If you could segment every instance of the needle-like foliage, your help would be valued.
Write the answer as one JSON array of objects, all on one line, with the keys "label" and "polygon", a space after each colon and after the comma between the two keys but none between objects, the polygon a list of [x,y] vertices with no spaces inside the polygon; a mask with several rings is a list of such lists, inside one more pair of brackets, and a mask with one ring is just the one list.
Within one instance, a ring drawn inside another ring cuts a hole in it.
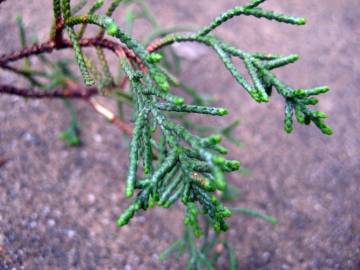
[{"label": "needle-like foliage", "polygon": [[[295,62],[300,58],[295,53],[285,56],[274,54],[244,51],[225,42],[211,33],[225,22],[237,16],[247,16],[295,25],[304,25],[307,21],[303,18],[290,16],[261,8],[262,0],[254,0],[243,6],[237,6],[221,14],[204,27],[196,30],[191,27],[162,28],[149,9],[145,1],[139,0],[86,1],[82,0],[75,4],[67,0],[53,0],[53,20],[49,42],[27,47],[24,27],[21,18],[17,18],[22,51],[0,57],[0,67],[15,72],[28,80],[32,86],[55,91],[42,94],[36,90],[28,91],[0,85],[0,92],[33,97],[72,97],[83,98],[96,110],[131,136],[129,151],[129,162],[126,180],[125,195],[134,199],[118,218],[117,224],[124,227],[138,211],[158,206],[168,208],[180,201],[185,209],[185,230],[183,239],[176,242],[167,253],[186,247],[190,250],[188,269],[203,269],[214,269],[212,263],[206,259],[217,241],[218,233],[228,229],[227,219],[233,212],[224,205],[221,195],[226,196],[231,193],[226,178],[228,173],[240,170],[240,162],[225,158],[228,150],[220,144],[223,137],[239,146],[230,132],[240,123],[236,121],[221,129],[197,125],[185,117],[189,114],[201,114],[216,118],[225,116],[230,112],[226,109],[212,106],[199,92],[181,83],[172,73],[180,70],[179,58],[170,45],[175,43],[194,42],[210,47],[240,86],[256,103],[269,102],[274,91],[284,99],[284,130],[289,133],[293,131],[294,119],[301,124],[314,124],[326,135],[332,135],[332,129],[325,124],[326,114],[309,107],[318,104],[317,96],[330,90],[327,86],[307,88],[291,86],[277,77],[274,70]],[[52,63],[43,54],[66,48],[72,48],[82,79],[86,86],[94,86],[79,92],[75,83],[76,79],[62,62]],[[130,33],[136,18],[145,18],[154,29],[142,42],[135,39]],[[119,117],[93,99],[94,87],[98,94],[114,97],[118,101]],[[210,249],[208,243],[199,250],[193,244],[191,239],[205,233],[204,238],[207,242],[210,224],[216,234]],[[63,139],[79,144],[77,123],[73,117],[71,128],[61,135]],[[119,74],[112,74],[105,50],[112,51],[119,60]],[[28,58],[36,54],[49,70],[39,72],[32,69]],[[111,17],[118,8],[124,6],[126,30]],[[131,128],[124,122],[123,104],[129,104],[133,110],[132,117],[134,123]],[[223,247],[228,250],[230,269],[236,269],[237,265],[234,253],[227,242],[222,240]],[[245,208],[235,208],[232,210],[266,219],[274,224],[274,219]],[[84,54],[83,47],[95,47],[99,69],[91,56]],[[178,94],[169,93],[173,85],[192,98],[192,102],[186,103],[184,98]],[[98,26],[100,30],[92,37],[86,38],[88,24]],[[235,59],[241,60],[248,74],[242,74],[234,64]],[[8,64],[22,58],[26,59],[23,67],[18,69]],[[203,230],[198,216],[202,213],[207,227]],[[66,104],[74,118],[75,112],[68,100]],[[61,96],[57,86],[68,88]],[[211,135],[207,131],[217,131]],[[135,10],[131,4],[138,5]],[[99,12],[104,7],[104,13]]]}]

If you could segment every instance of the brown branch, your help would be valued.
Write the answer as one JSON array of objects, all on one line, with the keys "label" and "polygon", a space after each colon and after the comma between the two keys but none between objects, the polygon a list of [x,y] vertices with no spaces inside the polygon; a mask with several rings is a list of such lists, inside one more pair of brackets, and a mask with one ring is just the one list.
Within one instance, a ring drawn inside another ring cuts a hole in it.
[{"label": "brown branch", "polygon": [[54,38],[55,46],[56,48],[60,48],[63,43],[63,35],[64,23],[64,19],[61,17],[60,17],[56,19],[55,24],[55,34]]},{"label": "brown branch", "polygon": [[102,115],[115,125],[122,130],[127,134],[130,136],[132,135],[132,127],[128,124],[124,122],[119,118],[112,112],[109,109],[102,105],[93,98],[90,98],[87,100],[92,107],[100,114]]},{"label": "brown branch", "polygon": [[[45,53],[51,53],[55,50],[60,50],[70,48],[72,48],[72,43],[68,40],[63,40],[61,44],[57,46],[54,41],[48,41],[41,44],[34,44],[30,47],[27,47],[23,49],[6,54],[0,55],[0,66],[1,66],[10,62],[16,61],[26,57],[28,57]],[[118,51],[123,51],[127,58],[132,59],[140,65],[142,65],[141,61],[136,55],[133,51],[124,46],[119,44],[116,42],[106,39],[88,38],[84,38],[79,41],[80,47],[101,47],[109,50],[113,52],[118,55]]]},{"label": "brown branch", "polygon": [[27,73],[22,70],[20,70],[11,66],[5,65],[6,64],[2,65],[1,64],[1,68],[2,68],[9,71],[17,74],[22,76],[26,76],[25,73]]},{"label": "brown branch", "polygon": [[20,76],[22,76],[26,79],[30,81],[34,86],[41,87],[42,85],[38,80],[33,77],[31,73],[27,70],[21,70],[11,66],[5,65],[0,65],[0,68],[2,68],[9,71],[14,73]]},{"label": "brown branch", "polygon": [[[98,89],[94,87],[90,88],[82,88],[76,85],[71,84],[68,89],[57,88],[51,91],[46,91],[35,89],[25,89],[19,88],[9,85],[0,85],[0,93],[5,94],[16,95],[31,98],[80,98],[86,100],[99,113],[106,117],[111,122],[130,136],[132,133],[132,127],[128,124],[124,122],[113,113],[105,107],[97,102],[94,98],[90,98],[99,93]],[[55,50],[59,50],[73,47],[72,44],[69,40],[63,40],[60,34],[60,39],[51,40],[41,44],[34,44],[30,47],[7,54],[0,55],[0,67],[16,72],[17,70],[7,65],[9,62],[13,62],[28,57],[45,53],[51,53]],[[81,39],[78,44],[82,47],[99,47],[107,49],[115,53],[119,57],[125,57],[133,60],[145,71],[147,71],[141,60],[132,50],[122,45],[107,39],[91,38],[89,39]],[[57,34],[63,27],[62,22],[58,22],[56,28]],[[124,85],[128,82],[125,78],[122,83]]]},{"label": "brown branch", "polygon": [[57,88],[51,91],[47,91],[36,89],[32,89],[18,88],[11,85],[0,85],[0,94],[4,94],[15,95],[30,98],[84,98],[88,98],[99,93],[97,87],[85,88],[78,87],[69,89]]},{"label": "brown branch", "polygon": [[159,39],[157,39],[153,41],[147,46],[146,50],[150,53],[156,51],[159,46],[161,46],[161,40]]},{"label": "brown branch", "polygon": [[34,70],[23,69],[19,69],[15,67],[7,65],[0,65],[0,67],[4,69],[17,74],[21,76],[27,77],[36,76],[47,76],[45,72],[38,71]]},{"label": "brown branch", "polygon": [[0,58],[0,65],[4,65],[10,62],[16,61],[26,57],[28,57],[32,55],[36,55],[44,53],[49,53],[53,51],[55,47],[55,42],[49,42],[51,41],[40,44],[34,44],[30,47],[23,48],[23,49],[6,54],[1,55]]},{"label": "brown branch", "polygon": [[98,89],[94,87],[88,88],[81,88],[77,85],[71,84],[71,88],[67,89],[57,88],[51,91],[46,91],[35,89],[29,89],[17,88],[13,86],[9,85],[0,85],[0,94],[7,94],[20,96],[30,98],[75,98],[82,99],[86,101],[100,114],[104,116],[112,123],[131,137],[132,131],[132,127],[128,124],[124,122],[108,109],[96,101],[93,96],[99,93]]}]

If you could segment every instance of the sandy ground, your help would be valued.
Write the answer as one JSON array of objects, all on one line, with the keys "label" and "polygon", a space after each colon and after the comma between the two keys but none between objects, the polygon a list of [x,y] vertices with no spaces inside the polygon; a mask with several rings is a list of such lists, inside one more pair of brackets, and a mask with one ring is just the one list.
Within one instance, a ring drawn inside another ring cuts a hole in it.
[{"label": "sandy ground", "polygon": [[[325,137],[313,127],[296,126],[295,132],[289,136],[282,131],[282,100],[276,96],[268,105],[255,104],[240,88],[210,51],[201,59],[187,63],[183,78],[193,86],[218,98],[218,104],[229,107],[232,113],[224,121],[241,117],[242,123],[236,133],[246,147],[231,151],[231,157],[241,160],[244,166],[251,168],[252,174],[247,177],[233,175],[230,181],[241,189],[241,196],[235,204],[255,208],[279,217],[280,224],[274,227],[259,220],[237,215],[231,218],[230,237],[240,259],[239,269],[285,269],[360,270],[360,155],[360,126],[357,117],[360,113],[359,91],[360,79],[360,29],[358,0],[279,1],[271,0],[265,5],[275,10],[308,17],[308,25],[300,28],[249,18],[239,18],[227,23],[216,32],[221,36],[242,49],[283,53],[298,53],[302,56],[299,62],[278,72],[279,76],[290,84],[301,87],[329,84],[333,91],[322,97],[319,107],[330,115],[329,123],[333,126],[335,133],[332,137]],[[183,264],[170,260],[160,264],[157,254],[180,235],[182,212],[181,208],[170,211],[155,209],[134,218],[130,226],[120,229],[115,226],[116,217],[129,202],[123,197],[123,182],[127,164],[127,142],[116,129],[81,102],[77,103],[82,130],[83,146],[79,148],[69,148],[56,137],[66,126],[69,117],[64,113],[61,101],[25,101],[17,97],[0,96],[0,156],[11,159],[0,168],[0,269],[180,269]],[[15,31],[15,14],[22,14],[28,26],[40,31],[39,39],[45,39],[50,18],[44,10],[50,9],[50,1],[27,1],[28,8],[22,2],[9,0],[0,6],[0,53],[9,52],[17,46]],[[242,1],[212,1],[206,0],[190,1],[150,0],[162,23],[171,26],[180,21],[202,25],[222,11]],[[0,76],[2,82],[18,82],[15,78],[1,71]]]}]

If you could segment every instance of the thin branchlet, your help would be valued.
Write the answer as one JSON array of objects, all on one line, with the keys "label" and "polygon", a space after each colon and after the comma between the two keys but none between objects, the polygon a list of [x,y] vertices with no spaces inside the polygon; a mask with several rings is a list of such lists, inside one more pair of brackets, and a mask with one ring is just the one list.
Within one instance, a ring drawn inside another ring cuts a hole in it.
[{"label": "thin branchlet", "polygon": [[78,38],[76,33],[73,28],[66,26],[66,29],[68,33],[74,49],[76,60],[85,83],[88,86],[94,85],[95,83],[91,76],[87,66],[85,60],[83,53],[79,44]]},{"label": "thin branchlet", "polygon": [[225,12],[218,17],[213,20],[210,24],[198,32],[197,36],[205,36],[225,22],[233,18],[233,17],[241,15],[252,16],[259,18],[265,18],[269,20],[274,20],[279,22],[297,25],[304,25],[306,21],[304,18],[289,16],[271,11],[266,11],[260,8],[256,8],[260,1],[254,1],[253,3],[243,7],[239,6],[231,9]]},{"label": "thin branchlet", "polygon": [[[333,131],[325,124],[326,114],[310,108],[319,101],[314,96],[325,93],[330,89],[325,86],[310,88],[295,88],[282,81],[274,74],[273,70],[295,62],[300,58],[295,53],[287,56],[263,53],[242,51],[210,34],[227,21],[237,16],[244,15],[297,25],[305,25],[305,19],[266,10],[259,7],[266,0],[253,0],[243,6],[237,6],[223,13],[197,32],[179,33],[162,29],[142,0],[137,2],[143,10],[143,15],[157,30],[151,37],[160,37],[152,41],[146,41],[147,47],[123,30],[111,17],[122,1],[113,0],[104,14],[97,14],[105,2],[101,0],[95,1],[87,12],[82,15],[75,14],[84,9],[87,0],[80,1],[78,5],[71,7],[70,0],[53,0],[54,21],[51,38],[47,43],[26,47],[24,30],[20,28],[22,51],[0,56],[0,67],[25,77],[35,83],[37,77],[50,78],[48,74],[9,66],[10,62],[66,48],[72,48],[82,77],[86,85],[92,85],[97,82],[100,87],[110,86],[111,90],[125,87],[114,79],[103,49],[108,49],[120,58],[120,69],[124,76],[123,81],[129,85],[128,92],[117,91],[115,96],[126,100],[133,108],[134,127],[123,127],[131,136],[125,194],[134,199],[120,216],[117,223],[120,227],[127,224],[138,211],[158,206],[167,208],[178,202],[185,206],[185,224],[197,237],[201,235],[202,231],[198,218],[200,212],[204,213],[207,224],[217,232],[226,231],[228,227],[226,220],[231,214],[230,210],[223,205],[216,192],[225,193],[228,189],[226,174],[240,169],[240,162],[226,159],[227,149],[221,145],[222,136],[217,134],[203,137],[193,134],[191,129],[183,124],[173,120],[172,116],[193,113],[216,116],[227,116],[228,109],[206,106],[205,101],[201,104],[187,104],[183,97],[169,93],[171,86],[181,87],[181,83],[163,65],[164,55],[158,50],[178,42],[196,42],[212,48],[226,68],[243,89],[257,102],[269,102],[274,89],[284,100],[284,130],[289,133],[294,129],[294,118],[301,124],[313,123],[325,134],[330,135]],[[0,93],[4,93],[36,98],[66,97],[86,99],[97,110],[113,123],[120,121],[110,111],[96,102],[92,97],[100,92],[97,87],[83,88],[70,87],[67,91],[52,86],[51,91],[41,91],[37,89],[21,89],[6,85],[0,85]],[[98,70],[94,61],[84,55],[82,47],[95,47],[102,71]],[[192,241],[188,241],[192,256],[188,263],[192,267],[202,255]],[[95,37],[88,39],[83,38],[89,24],[99,26],[99,32]],[[234,57],[241,60],[249,76],[241,73],[234,63]],[[236,262],[229,251],[229,264],[236,270]],[[67,30],[70,40],[62,38],[62,29]],[[105,38],[105,34],[116,38],[116,42]],[[211,270],[211,265],[205,259],[204,264]],[[64,85],[69,84],[68,80],[63,81],[56,78]],[[193,236],[187,231],[184,239]],[[177,246],[182,245],[188,240],[179,241]],[[80,32],[75,31],[77,25],[81,25]],[[198,93],[192,91],[193,96],[199,97]],[[222,134],[229,134],[230,128]]]}]

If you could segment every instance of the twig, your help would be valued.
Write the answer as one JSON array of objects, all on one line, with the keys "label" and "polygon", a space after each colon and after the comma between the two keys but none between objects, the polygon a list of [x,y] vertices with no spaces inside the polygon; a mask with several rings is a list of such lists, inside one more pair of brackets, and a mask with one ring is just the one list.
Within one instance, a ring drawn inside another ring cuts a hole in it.
[{"label": "twig", "polygon": [[[0,66],[4,65],[10,62],[16,61],[29,56],[37,55],[45,53],[50,53],[54,50],[59,50],[63,49],[72,48],[72,43],[68,40],[63,40],[60,46],[57,47],[54,41],[49,41],[39,44],[33,44],[32,46],[13,52],[6,54],[0,55]],[[79,45],[82,47],[101,47],[110,50],[114,52],[119,51],[123,51],[126,56],[127,57],[135,61],[139,64],[141,64],[141,60],[136,56],[134,52],[126,47],[119,44],[113,41],[106,39],[88,38],[79,40]]]},{"label": "twig", "polygon": [[132,135],[132,129],[130,125],[124,122],[119,118],[112,112],[107,108],[102,105],[93,97],[88,99],[87,100],[92,107],[100,114],[102,115],[111,122],[113,123],[127,134],[130,136]]},{"label": "twig", "polygon": [[84,98],[88,98],[99,93],[98,89],[96,87],[84,88],[78,87],[70,89],[57,88],[51,91],[47,91],[36,89],[17,88],[11,85],[0,85],[0,94],[4,94],[15,95],[30,98]]},{"label": "twig", "polygon": [[[15,95],[30,98],[76,98],[83,99],[88,102],[96,111],[107,118],[111,122],[127,134],[130,135],[132,134],[132,130],[131,126],[124,122],[108,109],[95,100],[92,96],[96,95],[100,92],[96,87],[82,88],[71,83],[71,87],[68,89],[57,88],[51,91],[46,91],[35,89],[31,89],[17,88],[13,86],[9,85],[0,85],[0,93],[5,94]],[[0,164],[1,166],[1,159]]]}]

